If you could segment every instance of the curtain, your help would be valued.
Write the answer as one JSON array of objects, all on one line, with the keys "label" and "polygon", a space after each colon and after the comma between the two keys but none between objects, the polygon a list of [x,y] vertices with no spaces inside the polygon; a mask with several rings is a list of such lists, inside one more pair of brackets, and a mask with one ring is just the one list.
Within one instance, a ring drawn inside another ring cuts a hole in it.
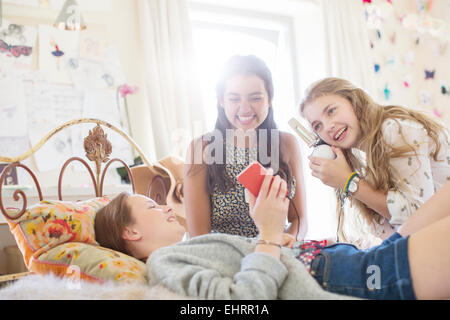
[{"label": "curtain", "polygon": [[183,157],[190,141],[205,125],[199,83],[195,78],[195,71],[191,30],[186,0],[139,0],[138,5],[138,15],[143,54],[142,67],[144,71],[146,96],[150,113],[149,125],[152,129],[157,160],[169,155],[174,155]]},{"label": "curtain", "polygon": [[362,0],[322,0],[322,6],[324,18],[324,24],[326,43],[326,55],[328,72],[330,76],[338,77],[346,79],[368,92],[372,97],[376,97],[375,76],[373,70],[373,63],[369,43],[369,38],[367,25],[365,19],[364,6]]}]

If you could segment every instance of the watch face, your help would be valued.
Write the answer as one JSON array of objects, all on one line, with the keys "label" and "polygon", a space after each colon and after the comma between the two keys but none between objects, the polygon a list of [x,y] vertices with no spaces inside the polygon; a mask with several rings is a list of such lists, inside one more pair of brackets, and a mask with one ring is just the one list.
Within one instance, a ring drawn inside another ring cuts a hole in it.
[{"label": "watch face", "polygon": [[348,189],[350,193],[353,193],[357,191],[358,187],[359,178],[357,177],[355,177],[350,183],[349,187]]}]

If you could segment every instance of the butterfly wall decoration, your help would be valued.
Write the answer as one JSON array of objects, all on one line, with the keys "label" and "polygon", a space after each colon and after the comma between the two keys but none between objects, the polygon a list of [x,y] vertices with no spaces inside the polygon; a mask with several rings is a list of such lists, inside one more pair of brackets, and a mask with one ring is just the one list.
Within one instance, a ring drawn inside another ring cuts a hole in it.
[{"label": "butterfly wall decoration", "polygon": [[441,87],[441,93],[444,95],[450,95],[450,87],[445,87],[447,86],[443,85]]},{"label": "butterfly wall decoration", "polygon": [[391,91],[388,86],[388,84],[386,84],[384,89],[383,91],[385,99],[386,100],[390,100],[391,96]]},{"label": "butterfly wall decoration", "polygon": [[0,39],[0,52],[8,54],[10,54],[16,58],[19,58],[21,55],[26,56],[30,56],[32,53],[32,47],[28,46],[20,45],[11,45]]},{"label": "butterfly wall decoration", "polygon": [[426,80],[429,79],[434,79],[435,73],[436,70],[425,70],[427,69],[424,70],[425,74],[425,78]]},{"label": "butterfly wall decoration", "polygon": [[380,70],[380,65],[378,64],[374,64],[374,69],[375,73],[378,73]]}]

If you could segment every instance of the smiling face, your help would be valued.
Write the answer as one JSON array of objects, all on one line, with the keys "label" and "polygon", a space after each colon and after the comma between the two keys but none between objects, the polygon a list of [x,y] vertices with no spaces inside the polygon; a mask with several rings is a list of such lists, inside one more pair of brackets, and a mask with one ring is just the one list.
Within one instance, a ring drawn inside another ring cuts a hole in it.
[{"label": "smiling face", "polygon": [[145,258],[149,256],[151,252],[159,248],[171,245],[182,240],[185,230],[183,226],[179,224],[174,212],[170,206],[163,205],[159,205],[150,198],[140,195],[132,195],[127,198],[126,202],[130,209],[133,222],[124,229],[123,238],[128,241],[128,246],[137,258]]},{"label": "smiling face", "polygon": [[224,109],[226,117],[232,125],[234,129],[241,129],[245,131],[257,128],[266,118],[268,114],[270,105],[268,94],[262,79],[255,75],[236,75],[228,80],[225,86],[225,90],[221,104]]},{"label": "smiling face", "polygon": [[304,106],[303,113],[306,118],[311,125],[313,131],[317,133],[319,137],[329,144],[344,149],[348,149],[357,146],[360,140],[361,134],[361,127],[351,104],[347,99],[341,96],[332,94],[319,97]]}]

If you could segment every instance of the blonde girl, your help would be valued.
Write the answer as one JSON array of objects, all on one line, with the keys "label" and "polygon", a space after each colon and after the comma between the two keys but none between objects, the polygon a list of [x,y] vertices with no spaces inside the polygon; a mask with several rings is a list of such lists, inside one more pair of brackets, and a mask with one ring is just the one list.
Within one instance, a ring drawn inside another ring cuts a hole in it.
[{"label": "blonde girl", "polygon": [[[383,239],[389,236],[416,210],[450,179],[450,151],[448,130],[438,123],[422,113],[398,106],[383,106],[374,102],[367,93],[346,80],[337,78],[326,78],[313,84],[307,91],[305,97],[300,106],[300,112],[307,119],[315,133],[332,146],[338,157],[334,160],[328,160],[310,157],[310,166],[313,176],[318,178],[325,184],[334,188],[338,196],[338,209],[341,227],[343,223],[344,215],[340,209],[345,198],[349,197],[361,214],[362,221],[371,227],[374,235]],[[345,233],[338,226],[340,236],[345,240]]]}]

